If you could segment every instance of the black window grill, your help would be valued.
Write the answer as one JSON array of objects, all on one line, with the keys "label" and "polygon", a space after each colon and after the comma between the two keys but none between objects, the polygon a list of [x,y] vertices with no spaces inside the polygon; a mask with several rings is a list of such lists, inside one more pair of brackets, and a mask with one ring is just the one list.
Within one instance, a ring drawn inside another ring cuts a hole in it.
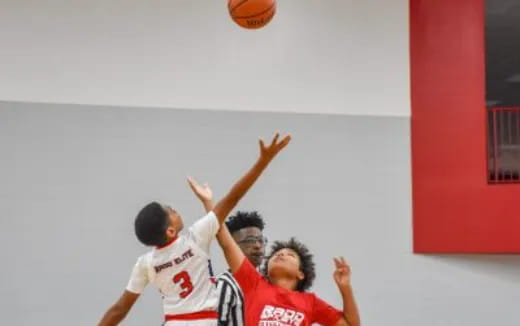
[{"label": "black window grill", "polygon": [[488,109],[488,181],[491,183],[520,183],[520,107],[494,107]]}]

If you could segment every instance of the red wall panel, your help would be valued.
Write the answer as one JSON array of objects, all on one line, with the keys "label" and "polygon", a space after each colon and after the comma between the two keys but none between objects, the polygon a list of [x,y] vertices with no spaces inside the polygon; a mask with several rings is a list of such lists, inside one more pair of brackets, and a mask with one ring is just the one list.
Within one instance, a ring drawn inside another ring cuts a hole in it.
[{"label": "red wall panel", "polygon": [[487,185],[485,86],[484,0],[410,0],[410,37],[412,105],[411,121],[414,253],[520,253],[520,185]]}]

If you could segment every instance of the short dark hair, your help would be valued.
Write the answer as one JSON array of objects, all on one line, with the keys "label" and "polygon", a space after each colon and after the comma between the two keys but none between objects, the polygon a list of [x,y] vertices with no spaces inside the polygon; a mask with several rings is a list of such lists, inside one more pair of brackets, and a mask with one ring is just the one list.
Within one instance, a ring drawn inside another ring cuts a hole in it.
[{"label": "short dark hair", "polygon": [[148,246],[161,246],[167,242],[166,231],[169,225],[169,221],[168,214],[160,204],[156,202],[151,202],[141,209],[135,219],[134,225],[135,229],[135,233],[140,242]]},{"label": "short dark hair", "polygon": [[256,211],[244,212],[246,211],[237,211],[234,215],[230,216],[226,224],[227,228],[229,229],[230,233],[233,233],[247,227],[254,227],[258,228],[263,231],[265,224],[261,215]]},{"label": "short dark hair", "polygon": [[315,264],[313,260],[313,256],[305,245],[294,238],[290,238],[290,241],[275,241],[271,248],[271,252],[267,258],[264,263],[263,270],[265,272],[267,272],[267,264],[274,254],[280,250],[285,249],[290,249],[294,251],[298,254],[300,261],[300,271],[302,271],[304,275],[304,279],[298,282],[296,290],[300,292],[303,292],[311,287],[316,275],[315,272]]}]

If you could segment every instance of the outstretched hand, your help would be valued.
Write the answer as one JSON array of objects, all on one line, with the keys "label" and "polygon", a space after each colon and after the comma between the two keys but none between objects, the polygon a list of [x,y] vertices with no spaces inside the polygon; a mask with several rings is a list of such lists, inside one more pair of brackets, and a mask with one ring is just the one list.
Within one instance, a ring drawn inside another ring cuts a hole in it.
[{"label": "outstretched hand", "polygon": [[208,202],[212,201],[213,197],[213,194],[211,188],[210,188],[208,183],[206,183],[202,186],[197,183],[193,178],[189,177],[188,176],[187,180],[190,187],[196,196],[203,202]]},{"label": "outstretched hand", "polygon": [[287,146],[291,139],[291,135],[289,134],[284,137],[281,141],[278,141],[279,137],[279,133],[276,133],[270,144],[267,147],[262,139],[259,140],[260,150],[260,157],[268,162],[272,160],[281,150]]},{"label": "outstretched hand", "polygon": [[334,279],[338,287],[342,288],[348,286],[350,286],[351,276],[351,269],[350,267],[343,257],[337,257],[339,258],[334,258],[335,268],[335,270],[333,274]]}]

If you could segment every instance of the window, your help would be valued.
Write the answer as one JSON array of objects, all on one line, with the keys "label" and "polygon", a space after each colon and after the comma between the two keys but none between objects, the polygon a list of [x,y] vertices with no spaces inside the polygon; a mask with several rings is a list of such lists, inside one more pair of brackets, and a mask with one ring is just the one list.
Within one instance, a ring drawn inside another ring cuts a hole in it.
[{"label": "window", "polygon": [[520,0],[486,0],[486,97],[488,120],[488,182],[493,183],[503,183],[520,182],[520,41]]}]

